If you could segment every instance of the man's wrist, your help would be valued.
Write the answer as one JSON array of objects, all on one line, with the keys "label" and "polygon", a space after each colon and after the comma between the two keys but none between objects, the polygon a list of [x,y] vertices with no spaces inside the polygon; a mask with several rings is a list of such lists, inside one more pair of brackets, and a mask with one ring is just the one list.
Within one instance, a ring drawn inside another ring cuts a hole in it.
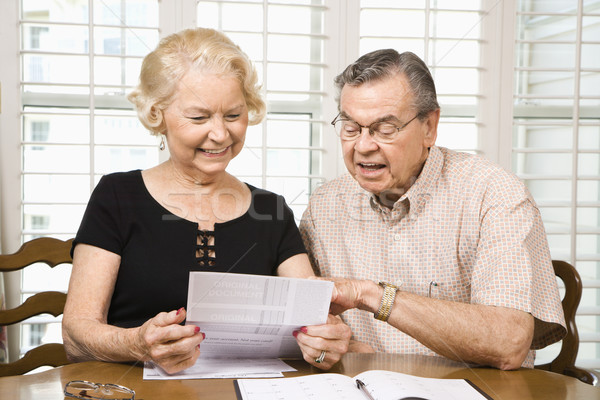
[{"label": "man's wrist", "polygon": [[360,295],[357,299],[357,303],[356,308],[373,313],[376,313],[379,307],[381,298],[383,292],[382,288],[376,282],[369,280],[360,280],[359,283],[359,289]]}]

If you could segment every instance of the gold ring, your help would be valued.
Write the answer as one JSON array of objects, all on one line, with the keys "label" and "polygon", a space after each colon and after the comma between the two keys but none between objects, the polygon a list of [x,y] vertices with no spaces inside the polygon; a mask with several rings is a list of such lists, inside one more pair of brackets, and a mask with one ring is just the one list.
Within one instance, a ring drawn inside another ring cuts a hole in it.
[{"label": "gold ring", "polygon": [[324,360],[326,353],[325,349],[324,351],[323,349],[319,357],[315,359],[315,362],[318,363],[322,363]]}]

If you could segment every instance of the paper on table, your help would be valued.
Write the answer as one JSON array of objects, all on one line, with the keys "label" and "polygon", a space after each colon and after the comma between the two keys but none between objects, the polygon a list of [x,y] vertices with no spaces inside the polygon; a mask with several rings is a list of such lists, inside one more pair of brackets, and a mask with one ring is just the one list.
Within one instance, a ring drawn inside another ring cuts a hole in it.
[{"label": "paper on table", "polygon": [[301,358],[301,351],[292,333],[303,326],[324,324],[326,322],[334,283],[327,281],[241,274],[235,274],[208,272],[190,272],[187,311],[187,323],[199,326],[206,337],[201,346],[201,358]]},{"label": "paper on table", "polygon": [[144,369],[144,379],[242,378],[259,377],[282,377],[281,372],[295,370],[276,358],[301,358],[301,352],[292,332],[304,326],[326,323],[333,286],[333,282],[314,280],[253,275],[206,272],[190,272],[186,324],[198,325],[206,336],[201,345],[201,356],[193,367],[171,376],[148,362]]},{"label": "paper on table", "polygon": [[177,374],[170,375],[165,372],[159,367],[150,362],[145,362],[143,376],[145,380],[187,379],[231,378],[274,378],[283,376],[282,372],[293,371],[297,370],[278,359],[201,359],[193,366]]}]

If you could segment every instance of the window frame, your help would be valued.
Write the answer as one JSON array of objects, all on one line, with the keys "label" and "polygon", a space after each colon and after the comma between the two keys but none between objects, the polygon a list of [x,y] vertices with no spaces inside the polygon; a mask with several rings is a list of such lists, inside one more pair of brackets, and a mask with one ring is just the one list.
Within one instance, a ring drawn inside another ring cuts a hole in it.
[{"label": "window frame", "polygon": [[[495,0],[482,0],[482,9],[487,10],[483,17],[481,54],[480,97],[479,109],[476,117],[479,124],[479,150],[488,158],[508,170],[512,170],[513,147],[513,114],[520,114],[520,110],[515,111],[513,89],[515,55],[517,2],[499,2]],[[15,252],[21,245],[22,230],[21,207],[21,187],[22,165],[20,148],[21,144],[21,131],[20,106],[21,102],[19,52],[20,54],[19,1],[1,1],[0,6],[0,59],[13,61],[0,63],[0,250],[5,253]],[[324,15],[325,54],[322,91],[326,93],[323,99],[322,115],[334,117],[337,113],[333,78],[359,56],[359,34],[360,0],[324,0],[326,8]],[[159,26],[160,38],[185,28],[196,26],[196,0],[159,1]],[[322,146],[325,150],[322,159],[322,174],[327,181],[346,173],[339,142],[332,130],[329,136],[327,124],[323,131]],[[4,273],[5,298],[9,307],[15,306],[20,300],[21,272]],[[18,341],[10,340],[9,353],[13,358],[20,353]],[[20,338],[18,327],[9,327],[9,337]],[[161,152],[159,162],[168,159],[168,152]],[[575,253],[575,242],[573,245],[572,258]]]},{"label": "window frame", "polygon": [[[21,243],[21,163],[20,148],[21,134],[20,129],[19,106],[21,102],[20,90],[19,37],[19,31],[17,22],[19,18],[19,7],[17,2],[13,1],[0,2],[0,39],[4,44],[0,48],[0,58],[15,61],[0,63],[0,96],[4,99],[11,99],[11,101],[1,100],[0,123],[0,250],[4,253],[13,253],[20,247]],[[7,307],[13,307],[18,304],[20,296],[21,272],[4,273],[4,293]],[[9,340],[8,352],[10,357],[13,353],[19,354],[19,340]],[[14,325],[8,327],[8,338],[20,337],[19,327]]]}]

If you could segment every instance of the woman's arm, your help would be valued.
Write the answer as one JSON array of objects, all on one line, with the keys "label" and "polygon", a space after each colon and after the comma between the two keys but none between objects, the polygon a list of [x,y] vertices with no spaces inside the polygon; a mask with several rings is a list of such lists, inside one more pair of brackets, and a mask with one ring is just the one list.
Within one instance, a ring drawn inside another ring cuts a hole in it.
[{"label": "woman's arm", "polygon": [[74,361],[96,360],[109,361],[143,361],[152,360],[169,373],[180,371],[194,364],[200,353],[199,346],[204,337],[194,325],[183,326],[179,325],[185,318],[185,309],[168,312],[162,312],[139,327],[127,329],[107,325],[107,315],[120,264],[120,256],[100,248],[79,243],[74,249],[73,266],[63,318],[63,338],[68,357]]},{"label": "woman's arm", "polygon": [[277,275],[283,277],[303,278],[307,278],[314,277],[315,275],[310,264],[307,254],[302,253],[293,256],[281,263],[277,269]]}]

